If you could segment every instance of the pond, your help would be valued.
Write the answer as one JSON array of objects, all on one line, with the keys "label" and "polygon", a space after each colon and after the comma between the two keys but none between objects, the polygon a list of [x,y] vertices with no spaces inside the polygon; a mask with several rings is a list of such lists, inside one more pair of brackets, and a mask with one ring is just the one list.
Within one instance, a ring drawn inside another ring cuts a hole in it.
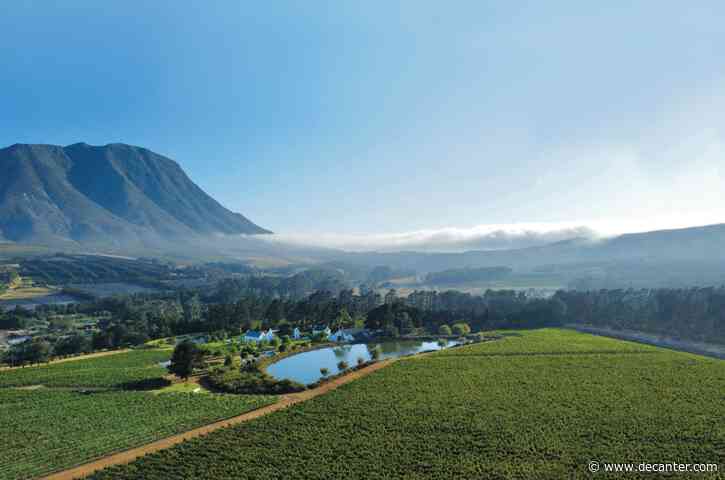
[{"label": "pond", "polygon": [[322,377],[319,369],[327,367],[330,376],[340,372],[336,365],[341,361],[345,361],[350,367],[357,365],[357,358],[363,358],[365,362],[371,359],[370,351],[376,347],[380,347],[382,359],[399,357],[429,351],[434,351],[456,345],[458,341],[448,341],[445,347],[440,346],[437,341],[426,341],[402,340],[367,344],[361,343],[327,347],[290,356],[270,365],[267,369],[268,373],[278,379],[288,379],[304,384],[314,383]]}]

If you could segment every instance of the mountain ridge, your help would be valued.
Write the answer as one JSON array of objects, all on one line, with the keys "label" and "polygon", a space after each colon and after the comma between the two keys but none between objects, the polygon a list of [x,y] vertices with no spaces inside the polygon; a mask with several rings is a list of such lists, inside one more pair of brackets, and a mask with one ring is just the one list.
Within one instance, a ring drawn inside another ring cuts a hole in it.
[{"label": "mountain ridge", "polygon": [[121,143],[93,146],[83,143],[76,143],[64,147],[50,144],[16,144],[0,149],[0,166],[6,173],[0,180],[0,238],[16,242],[61,244],[70,243],[119,246],[127,244],[144,245],[201,236],[272,233],[239,214],[226,209],[191,180],[176,161],[145,148]]}]

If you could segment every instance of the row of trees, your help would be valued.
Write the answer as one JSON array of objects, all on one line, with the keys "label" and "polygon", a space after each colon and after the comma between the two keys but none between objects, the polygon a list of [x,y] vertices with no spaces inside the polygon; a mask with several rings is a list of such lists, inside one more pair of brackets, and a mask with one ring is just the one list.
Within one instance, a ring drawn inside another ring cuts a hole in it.
[{"label": "row of trees", "polygon": [[236,335],[248,329],[265,328],[279,329],[282,335],[289,335],[295,326],[308,331],[315,325],[328,325],[334,328],[360,326],[382,331],[391,336],[423,332],[449,334],[456,334],[467,329],[455,327],[463,324],[473,332],[501,328],[535,328],[574,323],[642,331],[693,340],[725,343],[725,287],[710,288],[636,290],[562,291],[547,299],[531,298],[518,291],[488,291],[482,296],[453,291],[441,292],[416,292],[408,298],[378,305],[374,297],[353,295],[350,290],[341,290],[336,296],[329,292],[318,292],[298,300],[277,298],[247,294],[237,298],[233,303],[213,302],[215,294],[187,291],[170,294],[140,294],[114,298],[107,298],[81,304],[42,306],[33,311],[18,309],[0,313],[0,329],[22,328],[30,320],[74,313],[104,316],[99,323],[100,330],[90,337],[64,334],[50,340],[48,348],[36,345],[13,349],[11,361],[34,362],[46,351],[51,355],[69,355],[91,350],[116,348],[140,344],[150,339],[190,333],[218,331]]},{"label": "row of trees", "polygon": [[615,329],[626,329],[665,335],[688,340],[710,342],[725,344],[725,287],[713,288],[617,290],[604,290],[583,292],[577,291],[560,291],[554,297],[566,305],[565,321]]},{"label": "row of trees", "polygon": [[16,366],[46,362],[53,358],[59,358],[81,354],[104,349],[114,349],[142,344],[150,339],[147,336],[127,329],[123,324],[116,324],[91,335],[84,335],[79,333],[63,336],[48,335],[36,337],[31,340],[14,345],[0,356],[1,362]]}]

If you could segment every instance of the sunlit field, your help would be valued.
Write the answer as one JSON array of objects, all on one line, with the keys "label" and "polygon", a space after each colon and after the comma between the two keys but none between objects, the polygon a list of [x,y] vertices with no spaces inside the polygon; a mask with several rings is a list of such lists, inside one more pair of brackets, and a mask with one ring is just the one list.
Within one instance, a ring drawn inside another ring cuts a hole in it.
[{"label": "sunlit field", "polygon": [[236,478],[246,479],[269,478],[510,478],[551,479],[587,477],[588,462],[722,462],[725,437],[725,406],[722,395],[725,390],[725,364],[721,361],[567,331],[551,329],[516,333],[501,340],[398,361],[384,370],[299,406],[250,422],[96,474],[95,479]]}]

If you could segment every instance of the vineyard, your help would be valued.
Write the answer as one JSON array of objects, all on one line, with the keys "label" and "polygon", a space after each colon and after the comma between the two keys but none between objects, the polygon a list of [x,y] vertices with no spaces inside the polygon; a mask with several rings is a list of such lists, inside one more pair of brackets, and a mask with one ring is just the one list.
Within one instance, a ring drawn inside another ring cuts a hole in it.
[{"label": "vineyard", "polygon": [[0,431],[3,437],[0,447],[0,480],[26,479],[75,465],[112,452],[143,444],[217,420],[237,415],[271,402],[272,397],[186,394],[153,394],[142,392],[106,392],[84,393],[46,389],[34,390],[0,389]]},{"label": "vineyard", "polygon": [[[364,478],[369,479],[414,478],[512,478],[539,479],[588,478],[587,462],[725,462],[725,362],[566,331],[543,330],[511,334],[502,340],[399,361],[377,373],[295,407],[161,451],[124,466],[119,466],[94,474],[95,480],[192,478],[203,479]],[[650,473],[639,477],[635,472],[626,478],[656,478]]]},{"label": "vineyard", "polygon": [[587,354],[585,353],[607,354],[640,353],[662,353],[662,350],[651,346],[604,337],[589,335],[583,335],[573,330],[545,329],[528,331],[524,334],[514,331],[500,331],[501,340],[490,343],[467,346],[441,351],[440,356],[481,356],[502,355],[506,356],[531,355]]},{"label": "vineyard", "polygon": [[170,350],[154,349],[156,350],[138,350],[108,356],[55,364],[14,369],[0,372],[0,387],[14,387],[40,385],[51,387],[69,387],[122,388],[158,380],[168,372],[158,363],[168,360],[172,354]]}]

